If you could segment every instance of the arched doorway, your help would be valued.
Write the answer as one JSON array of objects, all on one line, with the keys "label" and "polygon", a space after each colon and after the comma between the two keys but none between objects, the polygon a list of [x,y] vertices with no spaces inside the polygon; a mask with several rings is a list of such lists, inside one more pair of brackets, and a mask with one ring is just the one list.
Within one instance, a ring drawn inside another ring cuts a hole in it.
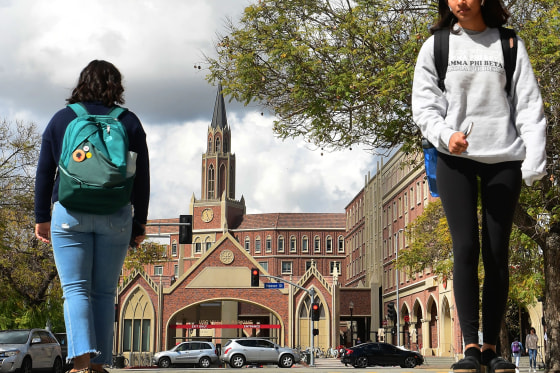
[{"label": "arched doorway", "polygon": [[441,356],[455,356],[455,347],[452,342],[453,320],[451,316],[451,311],[449,301],[447,297],[444,296],[441,309],[441,321],[440,323],[441,327],[440,338]]},{"label": "arched doorway", "polygon": [[210,341],[216,344],[219,351],[228,339],[246,337],[260,337],[269,339],[281,345],[284,345],[284,326],[278,315],[271,310],[256,303],[234,299],[216,299],[192,304],[179,310],[169,318],[166,329],[166,342],[168,349],[180,342],[190,340],[197,340]]},{"label": "arched doorway", "polygon": [[422,349],[423,345],[422,340],[423,336],[422,329],[423,313],[420,301],[416,300],[413,307],[413,315],[412,320],[414,331],[413,330],[411,349],[418,351]]},{"label": "arched doorway", "polygon": [[[428,313],[428,326],[427,347],[431,349],[430,354],[435,352],[438,347],[438,328],[437,324],[438,318],[437,304],[434,298],[430,296],[427,307]],[[428,353],[428,351],[425,352]]]},{"label": "arched doorway", "polygon": [[310,346],[311,330],[312,328],[318,329],[319,333],[318,335],[314,337],[314,347],[322,348],[326,350],[330,347],[329,342],[329,337],[330,333],[328,311],[323,301],[317,295],[314,302],[319,304],[320,317],[319,321],[313,322],[313,327],[311,325],[310,317],[312,301],[307,293],[300,302],[296,313],[297,317],[297,330],[295,343],[303,349]]},{"label": "arched doorway", "polygon": [[155,339],[155,314],[153,305],[149,296],[143,288],[137,286],[130,294],[124,302],[118,324],[120,328],[121,339],[118,348],[118,352],[123,353],[129,360],[129,364],[132,366],[144,365],[143,361],[150,359],[155,347],[154,343]]}]

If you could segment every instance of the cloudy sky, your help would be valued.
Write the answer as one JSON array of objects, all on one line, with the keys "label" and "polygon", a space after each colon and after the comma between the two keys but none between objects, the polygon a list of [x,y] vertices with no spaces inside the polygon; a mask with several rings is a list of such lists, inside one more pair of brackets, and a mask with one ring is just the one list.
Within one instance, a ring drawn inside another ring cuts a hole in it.
[{"label": "cloudy sky", "polygon": [[[205,81],[207,71],[195,69],[194,65],[202,65],[204,55],[212,55],[217,33],[223,33],[224,18],[238,19],[250,0],[0,0],[0,117],[13,123],[18,120],[36,123],[41,132],[52,115],[63,106],[81,71],[92,59],[105,59],[115,64],[124,76],[126,105],[140,117],[147,133],[151,159],[152,189],[149,219],[170,218],[187,213],[192,195],[200,199],[201,157],[205,149],[205,136],[211,120],[217,89]],[[232,131],[232,148],[237,160],[236,199],[244,195],[248,213],[285,212],[343,212],[344,208],[363,186],[366,173],[375,173],[375,160],[372,155],[356,147],[352,150],[323,154],[305,145],[301,139],[281,141],[272,134],[272,117],[260,114],[258,106],[244,107],[226,99],[228,122]]]}]

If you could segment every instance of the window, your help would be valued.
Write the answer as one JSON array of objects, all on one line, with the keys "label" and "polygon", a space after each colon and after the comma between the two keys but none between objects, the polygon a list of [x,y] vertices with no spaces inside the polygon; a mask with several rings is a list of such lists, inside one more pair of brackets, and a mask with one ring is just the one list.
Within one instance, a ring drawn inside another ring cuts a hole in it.
[{"label": "window", "polygon": [[282,264],[282,274],[292,274],[292,262],[290,261],[282,261],[281,266]]},{"label": "window", "polygon": [[247,237],[245,237],[244,246],[246,252],[250,252],[250,239],[247,235]]},{"label": "window", "polygon": [[320,252],[321,249],[320,244],[320,238],[319,236],[315,236],[314,239],[314,252]]},{"label": "window", "polygon": [[218,153],[221,151],[221,142],[219,137],[217,137],[216,140],[215,152]]},{"label": "window", "polygon": [[171,252],[172,256],[177,256],[177,243],[175,242],[172,243]]},{"label": "window", "polygon": [[258,262],[260,266],[265,270],[263,271],[267,271],[268,273],[268,262],[264,261],[265,262]]},{"label": "window", "polygon": [[309,270],[310,267],[311,269],[312,261],[306,261],[305,264],[305,269],[306,271]]},{"label": "window", "polygon": [[205,251],[209,251],[212,245],[212,241],[211,243],[208,239],[206,242],[206,246]]},{"label": "window", "polygon": [[278,252],[284,252],[284,238],[283,236],[279,236],[278,239]]},{"label": "window", "polygon": [[344,246],[344,238],[342,235],[338,237],[338,251],[339,253],[343,253],[345,251]]},{"label": "window", "polygon": [[305,235],[302,239],[302,252],[308,252],[308,237],[306,236]]},{"label": "window", "polygon": [[154,276],[162,276],[163,274],[163,266],[154,266]]},{"label": "window", "polygon": [[271,252],[272,251],[271,242],[271,237],[269,236],[267,236],[265,244],[266,245],[265,249],[267,253]]},{"label": "window", "polygon": [[340,263],[339,261],[332,261],[330,264],[330,274],[333,275],[334,275],[334,271],[336,267],[337,274],[340,275],[341,274],[341,270]]},{"label": "window", "polygon": [[176,278],[179,277],[179,267],[178,265],[174,265],[174,275]]},{"label": "window", "polygon": [[261,251],[261,241],[260,237],[257,237],[255,241],[255,253],[260,253]]},{"label": "window", "polygon": [[332,238],[331,236],[327,236],[326,241],[326,252],[328,253],[332,253],[333,248],[332,247]]},{"label": "window", "polygon": [[291,236],[290,241],[290,252],[296,252],[296,240],[295,236]]},{"label": "window", "polygon": [[123,351],[130,352],[130,351],[139,352],[149,352],[150,350],[149,344],[150,338],[150,319],[145,319],[141,320],[137,319],[125,319],[123,327]]},{"label": "window", "polygon": [[208,199],[213,199],[214,197],[214,188],[215,172],[213,164],[212,166],[211,164],[208,170],[208,192],[207,190]]},{"label": "window", "polygon": [[195,254],[200,254],[202,250],[201,247],[201,243],[199,238],[197,238],[195,242],[195,251],[194,249]]}]

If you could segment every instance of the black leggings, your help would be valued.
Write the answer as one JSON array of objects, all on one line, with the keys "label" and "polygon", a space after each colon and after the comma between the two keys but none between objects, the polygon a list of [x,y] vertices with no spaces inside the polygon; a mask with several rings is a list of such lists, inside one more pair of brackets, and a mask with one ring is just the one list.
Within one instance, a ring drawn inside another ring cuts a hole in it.
[{"label": "black leggings", "polygon": [[[478,266],[481,247],[485,274],[482,295],[482,306],[483,342],[496,345],[507,301],[509,285],[509,239],[512,227],[514,210],[519,198],[521,186],[521,162],[517,161],[492,164],[486,164],[463,158],[446,155],[440,153],[437,166],[437,185],[449,227],[453,243],[454,266],[453,271],[453,281],[455,301],[465,344],[478,344],[479,316],[479,293]],[[477,208],[479,189],[479,178],[482,209],[481,239],[479,239],[479,230]]]}]

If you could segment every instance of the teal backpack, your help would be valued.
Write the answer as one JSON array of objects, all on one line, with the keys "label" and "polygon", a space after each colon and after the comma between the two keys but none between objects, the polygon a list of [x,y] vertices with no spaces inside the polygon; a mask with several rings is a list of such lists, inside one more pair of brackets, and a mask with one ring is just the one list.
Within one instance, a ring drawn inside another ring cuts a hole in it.
[{"label": "teal backpack", "polygon": [[[58,193],[60,203],[70,210],[101,215],[112,214],[130,202],[130,198],[134,179],[134,172],[127,171],[128,151],[129,142],[126,130],[117,118],[128,109],[117,106],[105,115],[90,115],[84,105],[77,103],[67,105],[76,113],[77,118],[70,122],[65,132],[59,164],[59,171],[60,179]],[[135,163],[128,168],[135,171]]]}]

